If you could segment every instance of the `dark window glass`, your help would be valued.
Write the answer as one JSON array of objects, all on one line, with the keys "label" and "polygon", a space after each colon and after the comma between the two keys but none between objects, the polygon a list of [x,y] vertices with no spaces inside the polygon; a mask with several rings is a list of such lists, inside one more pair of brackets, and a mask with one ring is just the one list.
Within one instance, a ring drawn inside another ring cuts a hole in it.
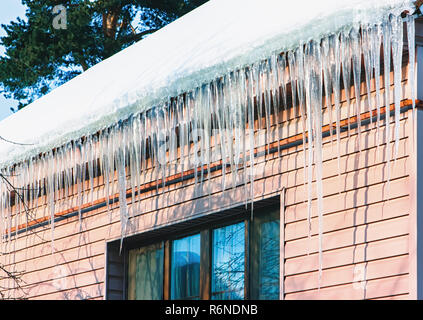
[{"label": "dark window glass", "polygon": [[164,253],[163,248],[163,243],[159,243],[129,251],[129,261],[128,284],[128,298],[132,300],[155,300],[162,299],[163,295],[163,257]]},{"label": "dark window glass", "polygon": [[244,299],[245,249],[245,225],[242,221],[241,223],[236,224],[213,230],[212,253],[212,266],[211,289],[212,299],[226,300],[233,299]]},{"label": "dark window glass", "polygon": [[251,273],[250,278],[252,299],[259,299],[270,300],[279,299],[279,271],[280,243],[279,236],[280,232],[279,217],[279,210],[254,216],[252,224],[250,249],[251,255]]},{"label": "dark window glass", "polygon": [[[168,298],[173,299],[196,300],[201,298],[219,300],[239,300],[247,298],[269,300],[279,299],[280,282],[280,225],[279,208],[271,210],[255,212],[254,219],[248,222],[244,221],[212,230],[212,226],[197,234],[174,240],[166,240],[166,248],[163,242],[128,251],[128,298],[147,300]],[[248,288],[244,287],[248,282]]]},{"label": "dark window glass", "polygon": [[187,237],[173,241],[172,245],[171,268],[171,299],[199,299],[200,266],[200,235],[197,234],[192,236]]}]

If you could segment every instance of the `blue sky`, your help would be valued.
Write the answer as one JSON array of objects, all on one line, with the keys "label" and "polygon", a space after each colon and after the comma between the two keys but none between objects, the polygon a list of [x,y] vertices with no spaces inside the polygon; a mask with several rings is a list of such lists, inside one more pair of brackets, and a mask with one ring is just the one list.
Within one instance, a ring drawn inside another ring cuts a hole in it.
[{"label": "blue sky", "polygon": [[[25,14],[25,7],[22,5],[21,0],[0,0],[0,24],[7,24],[11,21],[16,19],[18,17],[24,18]],[[13,100],[7,100],[0,93],[0,120],[12,114],[9,107],[15,107],[17,104],[17,102]],[[0,27],[0,37],[5,35],[4,29]],[[4,49],[0,44],[0,55],[4,55]]]}]

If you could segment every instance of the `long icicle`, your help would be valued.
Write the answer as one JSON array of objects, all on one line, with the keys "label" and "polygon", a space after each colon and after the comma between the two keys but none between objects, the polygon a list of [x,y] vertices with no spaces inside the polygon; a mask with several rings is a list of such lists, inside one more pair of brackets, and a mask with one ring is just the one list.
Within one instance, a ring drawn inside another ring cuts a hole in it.
[{"label": "long icicle", "polygon": [[121,221],[121,231],[120,252],[122,249],[123,239],[126,234],[127,228],[129,222],[129,218],[127,205],[126,198],[126,172],[125,168],[126,160],[126,152],[125,148],[126,142],[126,132],[122,128],[120,123],[118,133],[115,138],[118,140],[117,142],[119,146],[116,151],[117,162],[119,193],[120,221]]},{"label": "long icicle", "polygon": [[415,77],[415,22],[414,16],[408,15],[406,20],[407,28],[408,53],[409,54],[408,75],[408,80],[409,88],[411,93],[412,107],[412,120],[413,142],[413,149],[415,146],[414,140],[415,134],[415,111],[416,91],[414,83]]},{"label": "long icicle", "polygon": [[250,168],[249,172],[250,184],[250,192],[251,206],[250,219],[253,220],[254,200],[254,147],[255,143],[254,142],[255,128],[254,121],[255,123],[254,104],[254,91],[253,84],[254,78],[252,68],[248,68],[247,79],[248,83],[247,90],[247,95],[248,117],[248,125],[249,147],[249,156]]},{"label": "long icicle", "polygon": [[307,142],[306,133],[307,128],[306,117],[305,95],[304,62],[304,51],[302,45],[295,50],[295,59],[297,63],[297,67],[295,69],[297,80],[297,89],[299,101],[299,106],[302,124],[302,136],[303,168],[303,182],[304,190],[306,190],[307,178],[307,158],[306,151],[307,147],[306,140]]},{"label": "long icicle", "polygon": [[377,122],[376,120],[377,128],[376,134],[377,152],[379,159],[380,147],[380,110],[381,106],[380,87],[380,56],[382,33],[382,28],[380,24],[378,24],[371,29],[371,39],[372,43],[371,50],[371,55],[373,62],[375,82],[376,99],[377,115]]},{"label": "long icicle", "polygon": [[390,172],[391,148],[390,141],[391,137],[390,128],[390,70],[391,48],[391,39],[389,23],[385,22],[383,26],[383,41],[384,63],[384,82],[385,104],[385,125],[386,135],[385,139],[386,143],[386,151],[387,173],[387,189],[385,195],[386,198],[389,197],[390,187]]},{"label": "long icicle", "polygon": [[322,39],[322,54],[323,74],[324,78],[325,98],[326,108],[329,114],[329,126],[331,146],[331,152],[333,155],[333,126],[332,128],[333,122],[332,101],[331,96],[332,98],[332,82],[331,63],[332,63],[331,59],[329,37]]},{"label": "long icicle", "polygon": [[342,69],[342,74],[345,94],[346,98],[347,106],[348,130],[348,134],[350,137],[350,110],[351,106],[350,97],[350,90],[351,68],[351,41],[348,33],[345,31],[341,33],[341,47]]},{"label": "long icicle", "polygon": [[310,90],[311,104],[313,109],[311,118],[313,118],[315,131],[314,136],[314,147],[316,158],[316,162],[315,166],[316,170],[317,208],[318,220],[319,262],[319,281],[318,285],[320,289],[322,275],[323,263],[323,244],[322,240],[323,234],[323,187],[322,182],[323,178],[322,171],[322,163],[323,159],[322,152],[322,78],[322,62],[321,58],[320,45],[313,41],[310,44],[309,61],[310,75]]},{"label": "long icicle", "polygon": [[312,205],[312,190],[313,156],[313,122],[311,94],[311,76],[310,63],[313,48],[310,41],[306,46],[304,58],[305,83],[306,99],[307,126],[308,150],[307,159],[308,157],[307,170],[307,188],[308,186],[307,195],[307,208],[308,216],[307,214],[308,224],[308,234],[309,242],[311,239],[311,227]]},{"label": "long icicle", "polygon": [[352,49],[353,72],[353,76],[355,95],[356,115],[357,129],[358,135],[357,139],[357,143],[359,151],[361,152],[361,111],[360,113],[361,105],[361,94],[360,90],[361,80],[361,37],[358,29],[353,27],[350,33]]},{"label": "long icicle", "polygon": [[[371,38],[372,37],[371,32],[370,26],[364,26],[362,29],[362,45],[364,61],[365,73],[365,79],[367,94],[367,112],[371,112],[372,107],[371,102],[371,81],[373,69],[372,71],[372,46],[373,46]],[[372,117],[369,118],[372,124]]]},{"label": "long icicle", "polygon": [[[339,35],[332,35],[329,39],[329,48],[330,46],[329,54],[331,62],[331,73],[332,85],[334,93],[335,112],[336,118],[336,129],[337,151],[337,161],[338,173],[339,181],[341,181],[341,175],[340,156],[341,152],[340,145],[340,132],[341,110],[341,87],[340,83],[341,79],[341,62],[339,44]],[[341,190],[341,188],[338,189]]]},{"label": "long icicle", "polygon": [[391,25],[392,45],[392,53],[394,72],[394,93],[395,115],[395,135],[394,162],[395,164],[398,155],[399,139],[400,113],[401,91],[401,83],[402,61],[403,37],[403,22],[401,16],[391,15],[391,20],[390,27]]}]

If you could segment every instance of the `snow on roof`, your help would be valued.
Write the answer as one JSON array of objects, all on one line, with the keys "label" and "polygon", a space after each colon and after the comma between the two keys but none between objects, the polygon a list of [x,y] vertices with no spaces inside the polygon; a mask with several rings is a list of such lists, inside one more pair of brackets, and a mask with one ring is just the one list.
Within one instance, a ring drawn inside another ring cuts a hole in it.
[{"label": "snow on roof", "polygon": [[318,39],[358,23],[370,23],[378,21],[389,12],[411,10],[413,1],[409,0],[315,0],[292,1],[268,0],[212,0],[144,39],[98,64],[14,114],[0,122],[0,136],[6,139],[30,145],[17,145],[0,140],[0,167],[21,161],[107,127],[119,120],[127,118],[130,114],[143,111],[168,98],[190,90],[217,77],[237,68],[263,59],[275,52],[280,52],[297,47],[311,39]]}]

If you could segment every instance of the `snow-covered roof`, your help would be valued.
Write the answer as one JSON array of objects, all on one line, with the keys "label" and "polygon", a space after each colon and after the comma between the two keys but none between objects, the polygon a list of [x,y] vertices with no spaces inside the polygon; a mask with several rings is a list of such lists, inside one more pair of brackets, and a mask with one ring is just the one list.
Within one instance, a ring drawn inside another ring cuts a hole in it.
[{"label": "snow-covered roof", "polygon": [[100,63],[21,110],[0,122],[0,137],[27,145],[17,145],[0,140],[0,166],[22,161],[41,152],[48,151],[69,141],[93,133],[135,113],[148,109],[168,98],[190,90],[234,69],[260,60],[275,52],[280,52],[291,49],[312,39],[319,39],[324,36],[359,23],[370,23],[378,21],[389,12],[411,10],[413,0],[318,0],[291,1],[269,0],[212,0],[144,39]]}]

